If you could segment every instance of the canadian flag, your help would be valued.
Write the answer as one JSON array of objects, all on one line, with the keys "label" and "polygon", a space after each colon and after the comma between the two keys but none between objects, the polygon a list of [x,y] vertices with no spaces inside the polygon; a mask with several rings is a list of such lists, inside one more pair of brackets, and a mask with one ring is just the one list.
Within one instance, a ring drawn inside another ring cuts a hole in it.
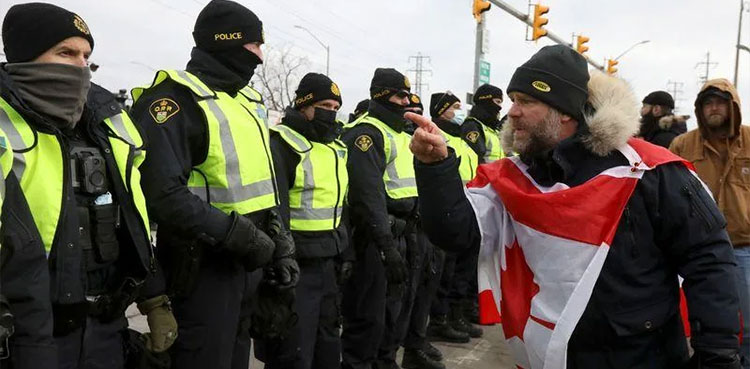
[{"label": "canadian flag", "polygon": [[482,237],[478,268],[478,279],[480,294],[480,314],[486,321],[502,317],[502,327],[519,369],[562,369],[566,367],[567,343],[588,302],[609,250],[625,207],[643,173],[668,162],[682,162],[692,171],[692,165],[664,149],[637,139],[632,139],[619,150],[631,165],[610,168],[581,185],[572,187],[559,183],[549,187],[540,186],[527,173],[527,166],[516,156],[479,167],[476,178],[467,186],[467,196],[475,211]]}]

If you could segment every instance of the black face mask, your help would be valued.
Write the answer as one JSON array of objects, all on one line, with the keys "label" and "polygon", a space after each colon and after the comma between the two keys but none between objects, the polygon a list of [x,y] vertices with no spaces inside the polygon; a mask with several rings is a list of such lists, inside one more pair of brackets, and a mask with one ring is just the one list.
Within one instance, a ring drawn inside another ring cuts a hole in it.
[{"label": "black face mask", "polygon": [[323,143],[330,143],[339,136],[343,126],[336,121],[337,112],[335,111],[316,107],[312,121],[310,123],[315,136]]},{"label": "black face mask", "polygon": [[253,77],[256,67],[264,62],[254,53],[242,47],[234,48],[225,50],[213,51],[211,53],[218,61],[238,75],[241,78],[248,81]]}]

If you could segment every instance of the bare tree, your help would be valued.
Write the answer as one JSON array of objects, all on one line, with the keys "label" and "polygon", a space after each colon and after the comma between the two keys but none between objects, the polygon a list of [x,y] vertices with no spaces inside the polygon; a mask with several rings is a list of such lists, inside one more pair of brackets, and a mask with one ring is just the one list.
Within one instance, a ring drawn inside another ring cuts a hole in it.
[{"label": "bare tree", "polygon": [[274,110],[280,112],[293,103],[294,97],[294,92],[301,78],[309,65],[309,60],[305,57],[301,57],[296,55],[291,52],[292,47],[289,45],[283,45],[277,48],[271,47],[266,47],[264,51],[264,63],[259,66],[254,78],[254,84],[258,86],[264,98],[265,104],[270,110]]}]

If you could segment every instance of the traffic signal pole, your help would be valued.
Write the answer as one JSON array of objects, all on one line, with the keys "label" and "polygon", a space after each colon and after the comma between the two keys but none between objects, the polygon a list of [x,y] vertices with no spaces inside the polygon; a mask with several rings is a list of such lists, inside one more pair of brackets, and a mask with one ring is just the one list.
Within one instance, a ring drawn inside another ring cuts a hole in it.
[{"label": "traffic signal pole", "polygon": [[[533,27],[533,19],[529,15],[517,10],[502,0],[488,0],[493,4],[518,19],[527,24],[528,26]],[[574,45],[566,41],[562,38],[548,30],[546,36],[558,44],[565,45],[574,49]],[[602,71],[606,70],[604,66],[586,57],[589,64]]]},{"label": "traffic signal pole", "polygon": [[486,23],[486,13],[481,13],[481,20],[477,22],[475,48],[475,60],[474,73],[472,94],[479,86],[479,79],[481,63],[484,58],[483,45],[483,39],[485,35]]}]

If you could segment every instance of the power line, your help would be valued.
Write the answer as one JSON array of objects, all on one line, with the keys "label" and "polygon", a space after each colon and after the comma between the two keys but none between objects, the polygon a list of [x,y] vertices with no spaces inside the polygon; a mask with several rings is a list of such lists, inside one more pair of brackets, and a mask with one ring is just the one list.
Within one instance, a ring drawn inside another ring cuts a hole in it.
[{"label": "power line", "polygon": [[410,69],[406,72],[415,72],[415,81],[414,85],[416,94],[423,98],[422,93],[422,87],[426,85],[423,81],[423,74],[428,73],[432,75],[432,69],[424,69],[424,63],[425,59],[429,63],[431,60],[430,56],[423,56],[419,51],[416,56],[409,56],[409,64],[413,59],[415,62],[415,69]]}]

